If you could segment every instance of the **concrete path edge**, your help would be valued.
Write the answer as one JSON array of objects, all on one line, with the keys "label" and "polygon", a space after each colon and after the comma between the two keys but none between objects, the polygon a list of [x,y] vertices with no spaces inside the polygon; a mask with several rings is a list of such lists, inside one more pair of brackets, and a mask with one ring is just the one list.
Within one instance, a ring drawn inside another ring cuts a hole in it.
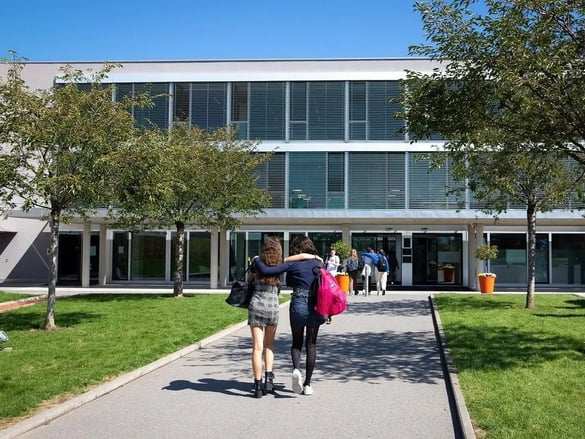
[{"label": "concrete path edge", "polygon": [[[140,368],[127,373],[100,385],[59,405],[42,411],[10,426],[0,430],[0,439],[12,439],[51,421],[79,407],[113,391],[125,385],[138,378],[181,358],[199,349],[202,349],[218,340],[247,326],[247,320],[230,326],[198,342],[188,346]],[[290,302],[286,302],[280,305],[281,309],[288,306]]]},{"label": "concrete path edge", "polygon": [[446,338],[439,313],[438,314],[434,295],[430,293],[429,298],[437,339],[439,349],[445,373],[446,384],[452,393],[452,397],[456,412],[458,418],[463,439],[475,439],[476,437],[472,423],[457,376],[456,369],[454,365],[447,346]]}]

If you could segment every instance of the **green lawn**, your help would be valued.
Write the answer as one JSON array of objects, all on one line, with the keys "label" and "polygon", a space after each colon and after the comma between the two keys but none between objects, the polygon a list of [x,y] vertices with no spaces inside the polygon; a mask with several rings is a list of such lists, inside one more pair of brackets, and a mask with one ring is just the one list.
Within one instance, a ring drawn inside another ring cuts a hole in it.
[{"label": "green lawn", "polygon": [[479,438],[585,438],[585,299],[570,295],[536,295],[536,309],[526,310],[524,295],[437,295],[435,299],[444,328],[449,351],[453,359],[466,403]]},{"label": "green lawn", "polygon": [[[57,298],[55,320],[59,329],[49,332],[41,330],[46,312],[46,302],[0,314],[0,329],[8,333],[10,351],[0,351],[0,426],[5,425],[14,418],[29,414],[45,401],[50,401],[61,395],[77,394],[107,379],[138,368],[200,340],[247,318],[247,310],[227,306],[224,301],[226,295],[219,294],[199,295],[177,298],[167,295],[100,295]],[[282,295],[281,301],[287,300],[289,295]]]}]

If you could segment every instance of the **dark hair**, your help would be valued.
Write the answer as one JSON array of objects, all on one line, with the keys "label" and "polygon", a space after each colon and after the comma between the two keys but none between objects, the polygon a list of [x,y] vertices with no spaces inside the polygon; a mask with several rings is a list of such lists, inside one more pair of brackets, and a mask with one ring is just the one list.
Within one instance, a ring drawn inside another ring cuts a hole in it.
[{"label": "dark hair", "polygon": [[292,248],[293,254],[306,253],[316,255],[317,251],[311,239],[304,235],[302,236],[298,236],[293,240],[292,244]]},{"label": "dark hair", "polygon": [[[279,240],[272,236],[265,238],[260,256],[261,260],[268,266],[276,266],[282,262],[282,247]],[[280,280],[278,276],[263,276],[258,273],[256,275],[259,283],[274,285],[278,285]]]}]

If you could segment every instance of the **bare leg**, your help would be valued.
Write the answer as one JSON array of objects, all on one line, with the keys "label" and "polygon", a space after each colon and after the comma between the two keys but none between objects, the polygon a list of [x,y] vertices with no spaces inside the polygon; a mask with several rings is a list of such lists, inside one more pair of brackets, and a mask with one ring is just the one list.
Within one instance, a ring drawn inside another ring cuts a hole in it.
[{"label": "bare leg", "polygon": [[262,360],[264,344],[264,328],[257,326],[251,326],[252,342],[253,345],[252,350],[252,367],[255,380],[262,380]]},{"label": "bare leg", "polygon": [[277,326],[266,326],[264,333],[264,351],[265,365],[266,371],[270,372],[273,370],[274,354],[274,345]]}]

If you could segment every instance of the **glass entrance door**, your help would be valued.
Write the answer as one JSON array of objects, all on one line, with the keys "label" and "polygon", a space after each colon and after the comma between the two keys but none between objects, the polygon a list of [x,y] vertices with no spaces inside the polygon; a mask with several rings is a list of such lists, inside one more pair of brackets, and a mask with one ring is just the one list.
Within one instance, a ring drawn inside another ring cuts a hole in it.
[{"label": "glass entrance door", "polygon": [[[398,263],[402,258],[402,248],[400,244],[402,241],[402,235],[398,233],[354,233],[351,240],[353,249],[354,247],[358,252],[358,254],[366,250],[366,248],[370,247],[376,251],[383,249],[385,253],[391,261],[391,266],[393,261],[400,266]],[[401,269],[394,271],[392,279],[388,277],[388,283],[401,284]]]},{"label": "glass entrance door", "polygon": [[439,284],[462,285],[462,234],[433,234],[421,233],[419,234],[413,234],[413,285],[435,285]]}]

